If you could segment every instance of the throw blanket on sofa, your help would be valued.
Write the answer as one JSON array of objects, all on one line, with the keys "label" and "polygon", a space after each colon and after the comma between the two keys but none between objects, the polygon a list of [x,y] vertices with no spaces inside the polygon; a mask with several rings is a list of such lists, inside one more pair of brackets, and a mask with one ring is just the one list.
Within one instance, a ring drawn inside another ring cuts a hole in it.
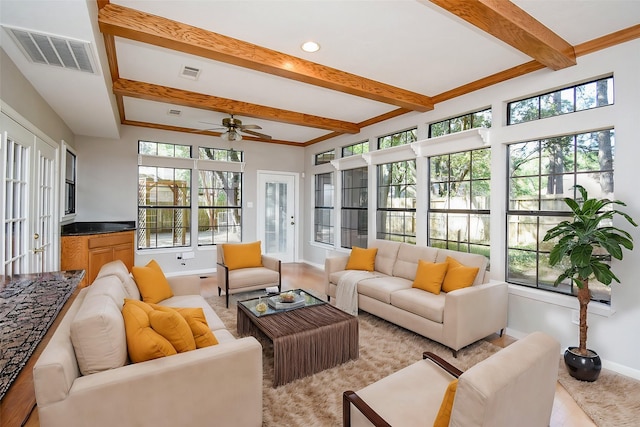
[{"label": "throw blanket on sofa", "polygon": [[373,272],[361,271],[355,269],[344,274],[339,280],[337,284],[336,297],[336,307],[352,315],[357,316],[358,310],[358,304],[357,283],[361,280],[378,277],[378,275]]}]

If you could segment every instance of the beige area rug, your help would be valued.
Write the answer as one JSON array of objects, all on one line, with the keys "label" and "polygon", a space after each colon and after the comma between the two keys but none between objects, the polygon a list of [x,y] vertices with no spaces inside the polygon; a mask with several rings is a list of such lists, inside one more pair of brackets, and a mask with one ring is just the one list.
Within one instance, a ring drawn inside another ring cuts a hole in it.
[{"label": "beige area rug", "polygon": [[[458,358],[453,358],[450,350],[439,344],[366,313],[361,312],[359,318],[360,355],[358,359],[308,377],[297,380],[274,389],[272,385],[273,373],[273,358],[272,349],[268,342],[263,342],[264,353],[263,426],[323,426],[342,426],[342,393],[347,390],[357,390],[421,359],[424,351],[434,352],[459,368],[465,370],[501,349],[490,343],[482,341],[474,344],[458,352]],[[236,335],[236,300],[232,299],[229,310],[225,308],[223,298],[212,297],[207,300],[231,332]]]},{"label": "beige area rug", "polygon": [[596,381],[591,383],[577,380],[570,376],[561,356],[559,366],[559,382],[582,409],[599,427],[605,427],[640,426],[640,381],[603,369]]}]

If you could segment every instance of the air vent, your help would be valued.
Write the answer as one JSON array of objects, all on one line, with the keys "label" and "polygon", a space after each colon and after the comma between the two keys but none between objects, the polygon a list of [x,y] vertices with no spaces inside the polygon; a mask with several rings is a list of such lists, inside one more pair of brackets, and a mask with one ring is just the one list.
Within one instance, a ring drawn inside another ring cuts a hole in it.
[{"label": "air vent", "polygon": [[29,60],[35,63],[43,64],[95,74],[96,73],[91,54],[90,44],[87,42],[65,38],[58,36],[54,36],[17,28],[5,27]]},{"label": "air vent", "polygon": [[182,112],[181,110],[173,109],[169,109],[168,111],[168,115],[173,116],[180,116]]},{"label": "air vent", "polygon": [[199,76],[201,70],[197,68],[194,67],[184,66],[181,71],[180,76],[186,78],[194,80],[197,80]]}]

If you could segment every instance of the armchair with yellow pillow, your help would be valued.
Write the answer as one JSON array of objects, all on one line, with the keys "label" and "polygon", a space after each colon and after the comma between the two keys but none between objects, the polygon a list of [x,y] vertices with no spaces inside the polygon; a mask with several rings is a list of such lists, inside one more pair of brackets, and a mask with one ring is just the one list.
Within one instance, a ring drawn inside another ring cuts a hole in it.
[{"label": "armchair with yellow pillow", "polygon": [[144,266],[135,266],[130,273],[121,261],[114,261],[104,265],[93,283],[79,292],[34,366],[34,383],[41,426],[62,426],[77,425],[106,426],[126,425],[147,426],[208,425],[233,426],[238,425],[257,426],[262,425],[262,347],[254,337],[236,339],[201,295],[199,283],[177,277],[166,278],[159,265],[154,260]]},{"label": "armchair with yellow pillow", "polygon": [[424,353],[423,359],[384,378],[356,392],[346,390],[343,395],[343,427],[374,426],[378,427],[401,426],[428,426],[439,427],[454,426],[477,427],[543,427],[549,425],[556,388],[560,345],[555,339],[541,332],[535,332],[517,341],[463,372],[433,353]]},{"label": "armchair with yellow pillow", "polygon": [[[325,261],[325,291],[330,300],[341,294],[338,290],[339,285],[344,286],[350,277],[356,279],[357,301],[358,309],[368,312],[440,343],[452,349],[454,355],[462,348],[493,333],[502,332],[507,324],[508,289],[506,282],[490,281],[487,269],[487,258],[482,255],[385,240],[373,240],[367,249],[354,247],[348,255],[327,257]],[[367,271],[371,274],[350,274],[355,270]]]},{"label": "armchair with yellow pillow", "polygon": [[261,241],[246,243],[232,243],[219,245],[217,251],[217,274],[218,296],[224,291],[226,298],[226,305],[228,308],[230,294],[263,289],[276,286],[281,290],[281,263],[278,259],[262,254],[261,247]]}]

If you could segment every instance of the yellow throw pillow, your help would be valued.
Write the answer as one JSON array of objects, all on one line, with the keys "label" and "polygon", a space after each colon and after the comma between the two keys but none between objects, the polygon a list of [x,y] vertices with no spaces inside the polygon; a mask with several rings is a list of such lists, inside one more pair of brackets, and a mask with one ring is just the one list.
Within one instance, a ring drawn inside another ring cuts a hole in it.
[{"label": "yellow throw pillow", "polygon": [[448,256],[446,260],[448,267],[447,272],[442,285],[442,291],[449,292],[471,286],[475,280],[479,270],[479,267],[469,267],[465,266],[453,258]]},{"label": "yellow throw pillow", "polygon": [[148,313],[150,324],[153,329],[169,341],[179,354],[180,353],[196,349],[196,344],[190,327],[186,320],[179,312],[172,308],[152,304],[151,306],[154,310]]},{"label": "yellow throw pillow", "polygon": [[217,339],[209,327],[204,314],[203,309],[198,307],[199,308],[176,308],[176,311],[182,315],[187,322],[191,330],[197,348],[201,348],[216,345],[218,344]]},{"label": "yellow throw pillow", "polygon": [[457,390],[458,378],[449,383],[448,387],[445,392],[440,408],[433,425],[435,427],[447,427],[449,426],[453,403],[454,403],[455,394]]},{"label": "yellow throw pillow", "polygon": [[140,301],[125,299],[122,311],[125,327],[126,338],[129,357],[133,363],[141,362],[171,355],[177,354],[176,350],[169,341],[156,332],[151,328],[148,313]]},{"label": "yellow throw pillow", "polygon": [[366,249],[355,246],[353,246],[347,264],[345,268],[347,270],[356,270],[373,271],[375,268],[375,259],[378,249],[374,248]]},{"label": "yellow throw pillow", "polygon": [[246,268],[262,267],[261,241],[257,241],[252,243],[228,244],[222,244],[222,248],[223,252],[225,265],[231,270]]},{"label": "yellow throw pillow", "polygon": [[132,272],[137,286],[144,302],[151,303],[156,303],[172,297],[173,293],[169,284],[162,270],[155,260],[151,260],[145,267],[136,266],[132,267]]},{"label": "yellow throw pillow", "polygon": [[421,289],[437,295],[441,292],[442,284],[448,269],[449,264],[445,262],[443,263],[435,263],[419,260],[416,275],[412,287]]}]

